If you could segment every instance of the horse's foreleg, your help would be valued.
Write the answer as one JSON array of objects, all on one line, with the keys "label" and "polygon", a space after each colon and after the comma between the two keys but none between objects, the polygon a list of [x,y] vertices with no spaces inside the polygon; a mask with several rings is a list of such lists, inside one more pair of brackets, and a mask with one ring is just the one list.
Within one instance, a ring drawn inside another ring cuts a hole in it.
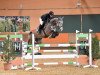
[{"label": "horse's foreleg", "polygon": [[42,38],[35,38],[35,43],[38,44],[42,43]]}]

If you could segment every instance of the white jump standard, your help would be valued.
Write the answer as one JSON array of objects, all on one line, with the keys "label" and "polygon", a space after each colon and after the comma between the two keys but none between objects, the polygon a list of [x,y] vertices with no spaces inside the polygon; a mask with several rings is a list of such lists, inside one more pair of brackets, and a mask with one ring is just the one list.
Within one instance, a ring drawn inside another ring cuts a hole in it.
[{"label": "white jump standard", "polygon": [[89,67],[99,67],[95,65],[93,65],[92,56],[92,39],[91,32],[94,30],[89,29],[89,65],[84,66],[84,68]]}]

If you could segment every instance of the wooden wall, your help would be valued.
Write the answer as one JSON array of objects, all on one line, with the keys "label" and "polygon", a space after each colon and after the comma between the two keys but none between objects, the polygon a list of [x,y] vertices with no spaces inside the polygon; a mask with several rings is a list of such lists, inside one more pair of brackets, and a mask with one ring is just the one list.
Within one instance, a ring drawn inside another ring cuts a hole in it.
[{"label": "wooden wall", "polygon": [[78,0],[0,0],[0,16],[4,16],[2,15],[9,16],[30,16],[31,18],[31,30],[35,29],[39,24],[39,20],[38,19],[42,14],[47,12],[51,10],[55,12],[56,15],[73,15],[80,14],[82,10],[83,15],[84,14],[100,14],[100,1],[98,0],[82,0],[82,6],[83,8],[81,9],[76,7],[78,6],[76,4]]},{"label": "wooden wall", "polygon": [[0,16],[30,16],[31,19],[30,20],[31,28],[29,29],[33,30],[39,25],[39,21],[38,19],[40,16],[41,15],[51,10],[55,12],[56,15],[77,15],[82,13],[85,14],[100,14],[100,0],[81,0],[82,6],[82,8],[77,8],[77,1],[79,0],[0,0]]}]

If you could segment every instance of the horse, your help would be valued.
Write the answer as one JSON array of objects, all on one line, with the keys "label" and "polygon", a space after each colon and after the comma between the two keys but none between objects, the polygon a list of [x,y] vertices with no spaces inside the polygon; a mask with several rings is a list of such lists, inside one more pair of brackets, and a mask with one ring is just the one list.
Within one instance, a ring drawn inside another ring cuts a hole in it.
[{"label": "horse", "polygon": [[41,32],[41,34],[39,34],[37,30],[38,30],[39,27],[32,32],[29,33],[29,38],[28,43],[31,44],[32,44],[32,34],[34,34],[35,38],[35,42],[36,44],[40,44],[43,37],[44,38],[54,38],[58,36],[59,35],[59,31],[60,33],[63,29],[63,17],[54,17],[56,18],[52,18],[49,23],[48,21],[45,25],[45,26]]}]

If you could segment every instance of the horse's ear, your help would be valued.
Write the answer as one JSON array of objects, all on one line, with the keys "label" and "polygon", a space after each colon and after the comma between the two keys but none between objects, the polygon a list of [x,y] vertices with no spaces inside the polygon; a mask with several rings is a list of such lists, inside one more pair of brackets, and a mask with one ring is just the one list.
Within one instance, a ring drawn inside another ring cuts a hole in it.
[{"label": "horse's ear", "polygon": [[60,20],[63,20],[64,17],[59,17]]},{"label": "horse's ear", "polygon": [[65,17],[60,17],[63,19]]}]

